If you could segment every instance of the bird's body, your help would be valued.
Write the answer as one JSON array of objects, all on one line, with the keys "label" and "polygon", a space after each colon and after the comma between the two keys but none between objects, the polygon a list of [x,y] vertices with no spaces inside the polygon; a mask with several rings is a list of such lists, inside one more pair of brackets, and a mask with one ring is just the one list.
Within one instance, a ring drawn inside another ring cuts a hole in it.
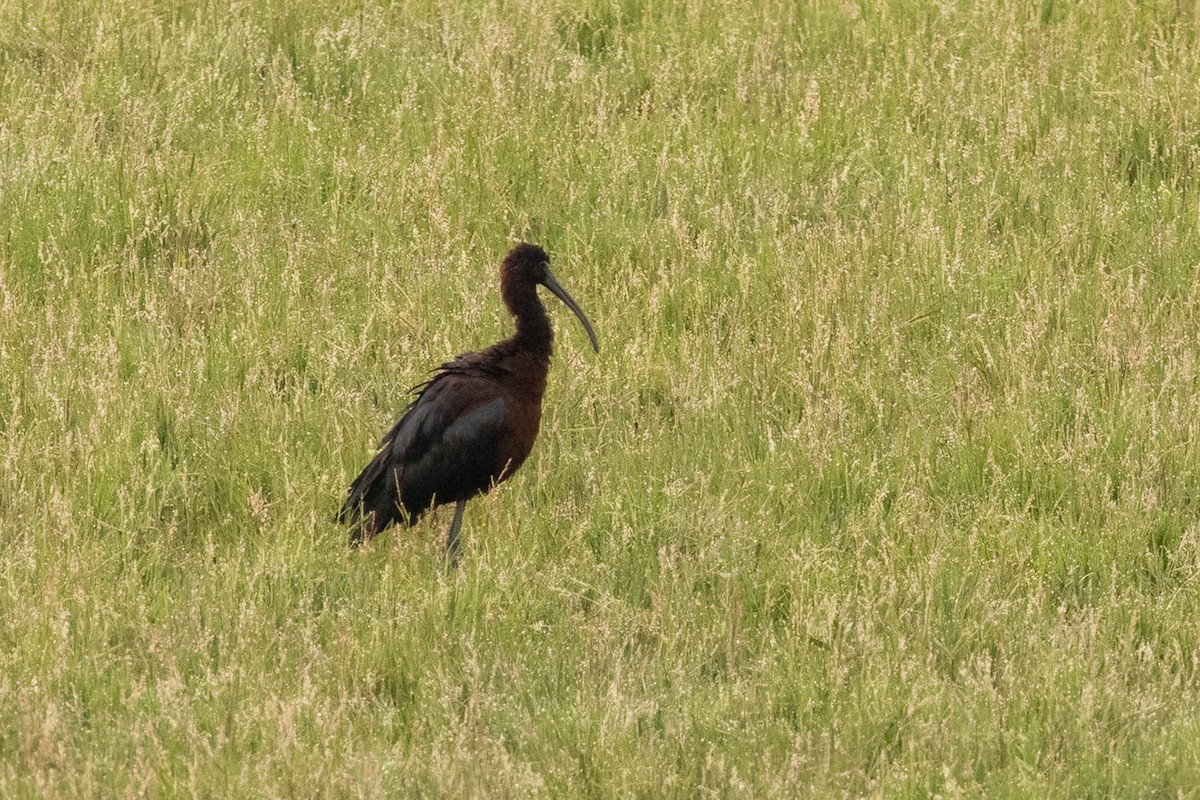
[{"label": "bird's body", "polygon": [[539,283],[548,287],[578,315],[598,352],[595,336],[584,314],[549,272],[547,255],[535,245],[521,244],[510,252],[501,267],[501,292],[518,328],[513,336],[482,351],[465,354],[441,366],[434,378],[416,388],[416,397],[382,441],[377,454],[350,487],[340,518],[353,524],[352,542],[370,539],[397,520],[412,525],[431,507],[452,502],[458,506],[446,545],[456,558],[462,511],[466,501],[510,477],[527,459],[540,428],[541,408],[552,351],[553,335],[548,318],[535,289]]}]

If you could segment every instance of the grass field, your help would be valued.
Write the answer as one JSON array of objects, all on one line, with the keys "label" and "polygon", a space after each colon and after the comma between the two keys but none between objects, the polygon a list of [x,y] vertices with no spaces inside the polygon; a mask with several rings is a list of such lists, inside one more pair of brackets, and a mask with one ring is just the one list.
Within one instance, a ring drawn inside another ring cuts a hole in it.
[{"label": "grass field", "polygon": [[[1192,3],[842,3],[517,0],[485,3],[0,1],[0,797],[1198,797],[1200,786],[1200,23]],[[467,510],[463,567],[445,571],[439,554],[449,510],[354,553],[331,515],[414,385],[442,360],[509,334],[496,283],[499,257],[521,238],[545,245],[559,277],[597,324],[599,356],[562,305],[550,305],[558,336],[540,442],[521,473]]]}]

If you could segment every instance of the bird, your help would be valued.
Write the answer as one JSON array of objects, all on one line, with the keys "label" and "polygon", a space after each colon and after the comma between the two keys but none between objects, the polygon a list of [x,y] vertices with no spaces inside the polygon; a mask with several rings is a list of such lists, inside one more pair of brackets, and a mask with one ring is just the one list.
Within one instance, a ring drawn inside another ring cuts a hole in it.
[{"label": "bird", "polygon": [[413,525],[434,506],[455,503],[454,515],[444,546],[452,564],[460,558],[462,517],[467,501],[490,490],[512,476],[529,455],[539,432],[543,399],[553,347],[553,330],[536,288],[543,285],[572,311],[586,332],[596,354],[600,348],[593,326],[579,305],[551,273],[548,254],[538,245],[520,242],[509,251],[500,265],[500,294],[516,325],[513,335],[481,351],[462,354],[436,369],[432,378],[412,389],[413,399],[380,442],[376,454],[350,486],[338,519],[351,525],[350,542],[352,548],[370,540],[394,523]]}]

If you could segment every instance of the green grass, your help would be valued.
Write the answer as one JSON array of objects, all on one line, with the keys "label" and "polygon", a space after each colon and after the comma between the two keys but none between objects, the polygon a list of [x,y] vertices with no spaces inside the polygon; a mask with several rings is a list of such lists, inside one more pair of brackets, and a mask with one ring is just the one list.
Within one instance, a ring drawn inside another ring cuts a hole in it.
[{"label": "green grass", "polygon": [[[1192,3],[670,3],[657,0],[233,3],[0,1],[0,797],[1195,797],[1200,783],[1200,34]],[[519,238],[540,242],[601,335],[598,358],[565,308],[551,308],[559,334],[540,442],[521,474],[467,510],[463,568],[445,572],[438,552],[448,512],[354,553],[331,515],[413,386],[445,358],[508,334],[496,284],[498,258]]]}]

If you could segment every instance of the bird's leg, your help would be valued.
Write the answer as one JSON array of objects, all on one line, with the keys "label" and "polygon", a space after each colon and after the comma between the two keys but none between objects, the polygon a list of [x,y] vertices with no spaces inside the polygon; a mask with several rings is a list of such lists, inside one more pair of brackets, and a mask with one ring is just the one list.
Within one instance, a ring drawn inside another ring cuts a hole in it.
[{"label": "bird's leg", "polygon": [[457,566],[460,558],[460,533],[462,522],[463,514],[466,504],[466,500],[458,500],[456,504],[453,520],[447,536],[446,545],[446,549],[452,566]]}]

